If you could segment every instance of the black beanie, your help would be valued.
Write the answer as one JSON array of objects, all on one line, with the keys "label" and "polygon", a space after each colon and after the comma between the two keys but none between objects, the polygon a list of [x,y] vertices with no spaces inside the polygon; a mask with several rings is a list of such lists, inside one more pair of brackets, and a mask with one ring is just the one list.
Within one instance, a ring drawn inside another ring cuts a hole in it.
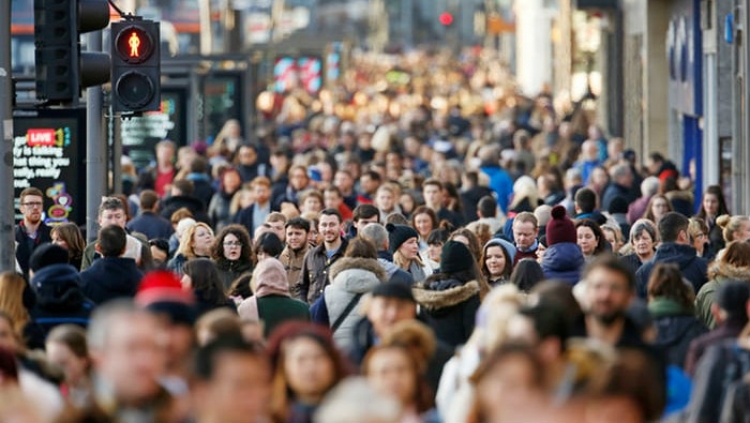
[{"label": "black beanie", "polygon": [[389,250],[392,254],[397,251],[401,245],[411,238],[418,238],[419,236],[418,232],[413,228],[409,226],[405,225],[395,225],[390,223],[386,225],[386,229],[389,234]]},{"label": "black beanie", "polygon": [[441,273],[457,273],[471,269],[474,262],[474,258],[467,246],[459,241],[449,240],[444,245],[441,252],[440,261],[440,269]]},{"label": "black beanie", "polygon": [[32,271],[37,272],[41,269],[47,266],[57,264],[69,264],[69,254],[66,249],[56,244],[46,243],[36,248],[29,259],[29,267]]}]

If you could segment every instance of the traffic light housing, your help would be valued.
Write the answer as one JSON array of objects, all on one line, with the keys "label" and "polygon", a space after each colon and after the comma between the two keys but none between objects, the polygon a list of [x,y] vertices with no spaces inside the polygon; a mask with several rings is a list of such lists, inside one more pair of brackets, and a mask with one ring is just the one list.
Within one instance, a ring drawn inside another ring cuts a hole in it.
[{"label": "traffic light housing", "polygon": [[138,112],[159,110],[160,104],[160,27],[158,22],[134,18],[112,23],[112,91],[113,107],[115,112]]},{"label": "traffic light housing", "polygon": [[81,52],[79,36],[84,33],[104,29],[109,23],[109,7],[106,0],[34,0],[35,67],[36,77],[36,95],[38,99],[56,103],[76,103],[83,88],[103,84],[109,80],[110,72],[109,54],[97,52]]}]

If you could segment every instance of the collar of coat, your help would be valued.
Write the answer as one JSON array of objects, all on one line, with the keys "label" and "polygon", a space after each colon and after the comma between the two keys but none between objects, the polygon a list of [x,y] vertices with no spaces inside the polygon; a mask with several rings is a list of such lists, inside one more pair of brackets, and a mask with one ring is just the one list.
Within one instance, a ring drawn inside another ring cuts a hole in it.
[{"label": "collar of coat", "polygon": [[428,310],[435,310],[455,306],[469,299],[475,295],[479,294],[480,290],[478,281],[470,281],[465,284],[442,290],[432,290],[422,285],[414,287],[412,290],[414,297],[418,304]]}]

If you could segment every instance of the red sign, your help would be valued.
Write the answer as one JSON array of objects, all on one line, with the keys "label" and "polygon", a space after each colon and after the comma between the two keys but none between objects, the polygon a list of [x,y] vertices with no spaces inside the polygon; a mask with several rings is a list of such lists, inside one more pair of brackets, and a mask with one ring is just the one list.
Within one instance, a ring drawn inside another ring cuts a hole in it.
[{"label": "red sign", "polygon": [[31,147],[38,146],[54,146],[56,141],[56,135],[54,129],[47,128],[41,129],[34,128],[28,130],[26,135],[27,145]]}]

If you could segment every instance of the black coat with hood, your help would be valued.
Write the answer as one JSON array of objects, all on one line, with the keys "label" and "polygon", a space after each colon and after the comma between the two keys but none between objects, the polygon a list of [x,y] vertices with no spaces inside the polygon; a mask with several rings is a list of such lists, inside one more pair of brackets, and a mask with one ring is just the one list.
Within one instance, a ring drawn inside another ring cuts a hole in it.
[{"label": "black coat with hood", "polygon": [[480,298],[480,284],[475,280],[464,283],[458,280],[450,278],[446,279],[427,280],[415,286],[412,290],[414,297],[421,308],[421,317],[433,330],[438,340],[442,341],[454,348],[465,343],[473,332],[475,324],[475,317],[481,303]]},{"label": "black coat with hood", "polygon": [[[51,329],[58,325],[67,323],[76,324],[83,327],[87,327],[94,304],[86,298],[81,289],[78,271],[72,266],[68,264],[53,264],[43,268],[34,274],[31,284],[36,294],[36,304],[30,311],[30,317],[41,329],[41,333],[45,338]],[[33,340],[36,345],[40,340]]]},{"label": "black coat with hood", "polygon": [[672,242],[665,242],[657,248],[654,257],[651,261],[644,263],[636,273],[636,291],[639,297],[643,299],[647,298],[647,287],[650,276],[656,263],[674,263],[678,265],[684,278],[688,280],[694,288],[694,292],[698,293],[700,289],[707,281],[707,261],[703,258],[697,257],[696,251],[693,247]]}]

